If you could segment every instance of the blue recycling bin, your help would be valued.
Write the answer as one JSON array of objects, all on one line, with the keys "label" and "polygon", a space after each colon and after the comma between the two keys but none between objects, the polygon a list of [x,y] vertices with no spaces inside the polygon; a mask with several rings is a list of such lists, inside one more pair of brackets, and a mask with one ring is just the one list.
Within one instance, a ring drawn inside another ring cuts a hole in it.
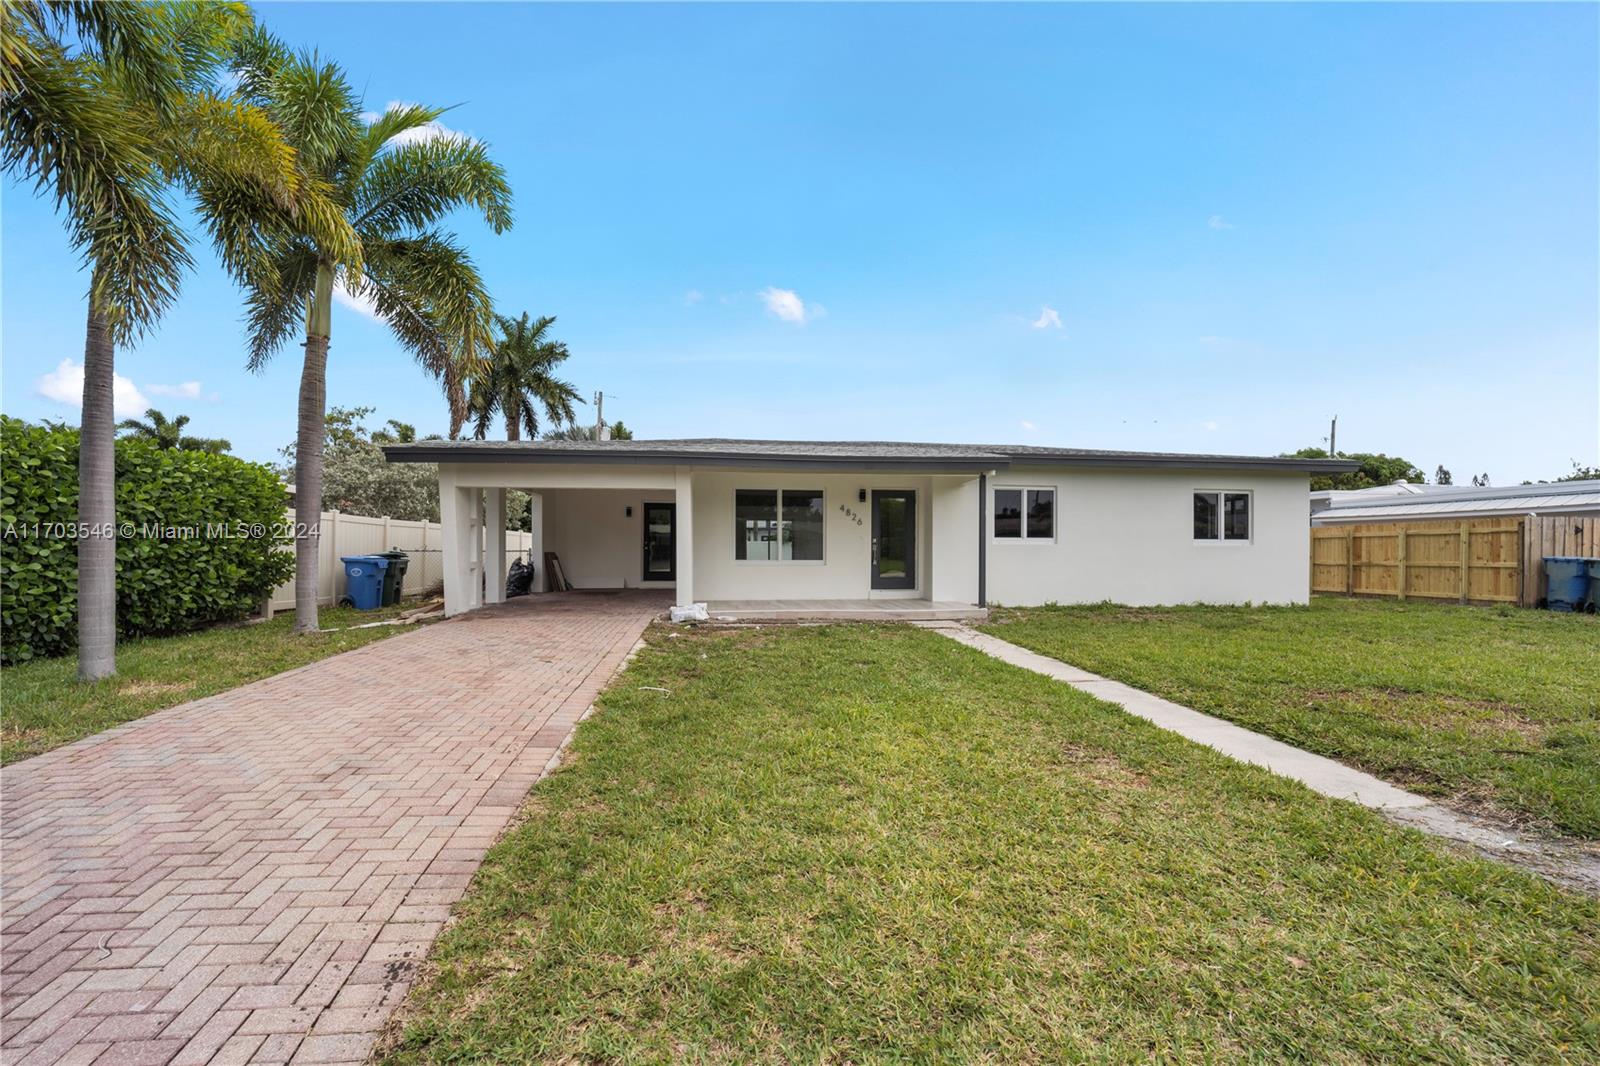
[{"label": "blue recycling bin", "polygon": [[363,555],[340,558],[345,566],[347,585],[344,601],[361,610],[375,609],[383,605],[384,574],[391,561],[380,556]]},{"label": "blue recycling bin", "polygon": [[1588,584],[1587,560],[1582,557],[1544,557],[1543,564],[1547,580],[1546,603],[1550,610],[1567,612],[1582,610],[1585,602]]}]

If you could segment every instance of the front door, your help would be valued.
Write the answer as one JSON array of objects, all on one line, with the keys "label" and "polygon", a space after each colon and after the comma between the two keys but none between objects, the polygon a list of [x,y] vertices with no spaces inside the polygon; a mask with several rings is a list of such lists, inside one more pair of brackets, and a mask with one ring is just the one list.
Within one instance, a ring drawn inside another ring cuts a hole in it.
[{"label": "front door", "polygon": [[915,491],[890,490],[873,490],[872,495],[872,517],[871,588],[879,590],[915,589],[915,565],[916,500]]},{"label": "front door", "polygon": [[642,504],[643,512],[643,558],[642,581],[675,581],[675,503],[647,503]]}]

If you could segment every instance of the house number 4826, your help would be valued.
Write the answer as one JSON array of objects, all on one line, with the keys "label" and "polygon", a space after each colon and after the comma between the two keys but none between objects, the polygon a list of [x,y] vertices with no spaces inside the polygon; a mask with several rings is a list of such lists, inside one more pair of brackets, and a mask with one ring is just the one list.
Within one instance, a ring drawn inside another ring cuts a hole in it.
[{"label": "house number 4826", "polygon": [[863,526],[863,520],[861,516],[845,505],[841,503],[839,507],[840,512],[845,514],[848,518],[854,521],[857,526]]}]

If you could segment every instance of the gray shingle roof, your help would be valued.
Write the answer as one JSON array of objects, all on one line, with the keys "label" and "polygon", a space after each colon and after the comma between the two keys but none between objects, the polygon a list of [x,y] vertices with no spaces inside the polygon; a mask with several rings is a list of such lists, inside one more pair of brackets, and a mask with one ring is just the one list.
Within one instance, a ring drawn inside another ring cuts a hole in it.
[{"label": "gray shingle roof", "polygon": [[675,464],[703,466],[789,466],[862,468],[878,466],[899,469],[970,471],[1004,468],[1015,465],[1086,465],[1091,466],[1268,469],[1301,472],[1337,472],[1356,469],[1356,462],[1249,456],[1056,448],[1034,446],[878,441],[797,441],[702,438],[694,439],[590,441],[428,441],[384,446],[385,457],[394,462],[477,462]]}]

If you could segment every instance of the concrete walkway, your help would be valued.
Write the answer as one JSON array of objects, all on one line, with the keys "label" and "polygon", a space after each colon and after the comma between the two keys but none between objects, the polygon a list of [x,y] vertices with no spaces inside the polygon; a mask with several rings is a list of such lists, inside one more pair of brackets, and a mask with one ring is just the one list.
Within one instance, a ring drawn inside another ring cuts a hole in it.
[{"label": "concrete walkway", "polygon": [[912,623],[937,632],[1002,661],[1059,680],[1089,695],[1118,705],[1131,714],[1229,756],[1295,780],[1326,796],[1352,801],[1381,812],[1394,821],[1473,848],[1488,857],[1522,867],[1570,887],[1600,896],[1600,854],[1579,844],[1548,841],[1527,837],[1461,814],[1427,798],[1389,784],[1369,774],[1113,680],[1108,679],[968,627],[950,623]]},{"label": "concrete walkway", "polygon": [[10,767],[0,775],[5,863],[0,875],[0,1056],[8,1066],[49,1064],[356,1063],[362,1061],[484,855],[650,621],[670,604],[670,594],[636,593],[533,596],[398,636],[206,699],[173,708]]}]

